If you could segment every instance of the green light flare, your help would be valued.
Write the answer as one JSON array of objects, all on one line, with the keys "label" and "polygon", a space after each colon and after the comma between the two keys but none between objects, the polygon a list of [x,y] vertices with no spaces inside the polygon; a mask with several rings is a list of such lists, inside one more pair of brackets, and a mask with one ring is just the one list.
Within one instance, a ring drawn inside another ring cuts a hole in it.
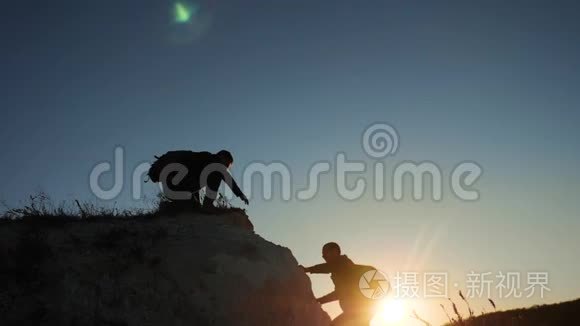
[{"label": "green light flare", "polygon": [[190,22],[191,19],[194,14],[195,16],[196,8],[184,2],[176,2],[173,9],[174,21],[177,23],[186,23]]}]

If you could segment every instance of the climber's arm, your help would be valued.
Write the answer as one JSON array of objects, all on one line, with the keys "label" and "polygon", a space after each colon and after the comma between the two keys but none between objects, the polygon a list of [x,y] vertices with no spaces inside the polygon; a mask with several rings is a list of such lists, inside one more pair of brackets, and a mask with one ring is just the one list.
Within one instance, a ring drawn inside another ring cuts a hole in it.
[{"label": "climber's arm", "polygon": [[320,304],[324,304],[330,302],[338,300],[338,297],[336,291],[334,291],[322,297],[317,299],[317,300]]},{"label": "climber's arm", "polygon": [[331,264],[325,263],[321,263],[323,264],[320,264],[305,268],[305,272],[309,273],[318,274],[327,274],[332,273],[333,269]]},{"label": "climber's arm", "polygon": [[247,204],[249,204],[249,202],[247,198],[243,192],[241,190],[233,178],[232,176],[231,181],[232,181],[231,188],[235,195],[238,197]]},{"label": "climber's arm", "polygon": [[222,171],[222,176],[224,181],[232,190],[234,194],[247,204],[249,204],[249,202],[247,198],[243,192],[241,190],[234,179],[229,172],[230,171],[224,170],[226,171]]}]

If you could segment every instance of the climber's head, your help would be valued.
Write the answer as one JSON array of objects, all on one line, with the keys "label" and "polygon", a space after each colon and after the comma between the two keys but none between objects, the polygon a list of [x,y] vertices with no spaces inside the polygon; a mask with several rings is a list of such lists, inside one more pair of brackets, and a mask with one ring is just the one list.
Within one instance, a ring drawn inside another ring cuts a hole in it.
[{"label": "climber's head", "polygon": [[232,166],[233,162],[233,157],[231,153],[229,151],[225,150],[221,150],[216,154],[218,157],[221,163],[225,165],[228,169],[229,168]]},{"label": "climber's head", "polygon": [[322,251],[322,256],[324,260],[328,263],[334,262],[337,259],[341,256],[341,251],[340,247],[337,243],[333,242],[329,242],[324,245]]}]

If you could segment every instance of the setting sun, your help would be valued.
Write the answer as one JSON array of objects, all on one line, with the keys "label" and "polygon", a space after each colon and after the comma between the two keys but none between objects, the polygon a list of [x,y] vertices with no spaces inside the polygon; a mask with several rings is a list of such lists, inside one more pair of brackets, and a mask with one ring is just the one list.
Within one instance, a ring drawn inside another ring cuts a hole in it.
[{"label": "setting sun", "polygon": [[407,308],[404,301],[396,299],[384,301],[372,321],[371,326],[376,326],[397,325],[404,319],[407,314]]}]

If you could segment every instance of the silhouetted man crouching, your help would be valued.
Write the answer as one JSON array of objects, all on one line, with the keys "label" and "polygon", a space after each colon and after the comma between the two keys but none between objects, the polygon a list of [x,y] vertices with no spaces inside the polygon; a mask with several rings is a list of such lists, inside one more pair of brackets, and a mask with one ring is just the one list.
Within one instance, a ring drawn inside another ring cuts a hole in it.
[{"label": "silhouetted man crouching", "polygon": [[166,197],[171,200],[186,200],[190,199],[204,187],[206,190],[202,205],[205,207],[211,206],[216,198],[221,182],[224,181],[232,190],[234,194],[248,205],[248,200],[231,175],[228,170],[232,165],[234,160],[230,152],[223,150],[215,154],[207,152],[179,151],[170,151],[158,158],[152,165],[148,173],[149,178],[154,182],[161,182],[163,187],[163,191]]}]

